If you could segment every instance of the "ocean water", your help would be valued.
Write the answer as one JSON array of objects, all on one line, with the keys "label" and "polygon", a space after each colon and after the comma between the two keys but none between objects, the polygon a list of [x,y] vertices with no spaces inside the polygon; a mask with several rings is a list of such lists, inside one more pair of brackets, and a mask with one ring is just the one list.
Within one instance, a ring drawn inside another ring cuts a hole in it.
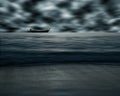
[{"label": "ocean water", "polygon": [[120,96],[120,75],[119,77],[120,72],[120,68],[119,66],[107,65],[80,65],[73,63],[75,64],[69,65],[64,64],[58,65],[37,66],[17,67],[0,67],[0,96]]},{"label": "ocean water", "polygon": [[119,77],[120,71],[120,33],[116,33],[94,32],[89,33],[85,32],[81,33],[73,33],[69,32],[65,33],[57,33],[51,32],[49,33],[45,33],[41,34],[37,33],[36,34],[32,33],[31,34],[25,33],[1,33],[0,36],[0,96],[120,96],[120,75]]},{"label": "ocean water", "polygon": [[71,32],[65,33],[54,33],[50,32],[50,33],[41,34],[37,33],[33,34],[32,32],[31,34],[25,33],[12,33],[14,34],[8,33],[1,33],[0,37],[1,39],[0,47],[1,55],[0,57],[1,61],[1,65],[24,65],[28,64],[39,65],[44,63],[45,64],[67,63],[85,63],[89,62],[96,63],[102,62],[103,64],[108,62],[111,63],[115,63],[119,64],[120,62],[120,37],[119,38],[120,34],[118,33],[106,33],[102,32],[98,33],[97,32],[87,33],[69,33]]}]

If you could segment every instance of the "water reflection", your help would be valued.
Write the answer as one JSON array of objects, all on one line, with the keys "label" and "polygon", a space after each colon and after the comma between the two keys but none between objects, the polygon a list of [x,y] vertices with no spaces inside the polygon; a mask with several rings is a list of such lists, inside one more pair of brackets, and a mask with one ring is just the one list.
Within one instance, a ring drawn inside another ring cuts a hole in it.
[{"label": "water reflection", "polygon": [[111,96],[118,95],[120,94],[118,90],[120,89],[119,82],[120,78],[119,77],[120,70],[119,66],[108,66],[104,65],[100,66],[90,65],[78,65],[74,64],[76,65],[56,65],[48,66],[20,67],[8,67],[10,68],[4,67],[0,68],[0,75],[1,79],[0,82],[0,95],[5,96],[9,95],[16,96],[22,96],[27,95],[31,96],[35,95],[38,96],[42,95],[47,96],[78,96],[82,95],[87,96],[102,96],[106,96],[106,94]]}]

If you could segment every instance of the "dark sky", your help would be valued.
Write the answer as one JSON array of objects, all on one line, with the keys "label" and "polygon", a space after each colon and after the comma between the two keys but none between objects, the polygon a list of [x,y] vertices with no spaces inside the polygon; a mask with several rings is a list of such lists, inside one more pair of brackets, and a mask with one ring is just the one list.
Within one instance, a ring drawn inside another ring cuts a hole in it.
[{"label": "dark sky", "polygon": [[81,32],[85,31],[86,32],[93,31],[102,32],[100,31],[109,32],[119,32],[120,30],[120,0],[0,0],[0,31],[12,31],[10,30],[19,31],[23,31],[30,27],[34,27],[37,26],[41,28],[50,26],[52,30],[52,31],[61,32],[71,31],[72,32]]}]

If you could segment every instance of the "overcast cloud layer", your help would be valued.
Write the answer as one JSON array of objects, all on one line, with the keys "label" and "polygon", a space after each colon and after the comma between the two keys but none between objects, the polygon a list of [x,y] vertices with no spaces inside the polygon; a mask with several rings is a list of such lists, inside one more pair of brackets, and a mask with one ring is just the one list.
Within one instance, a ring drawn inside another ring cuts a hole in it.
[{"label": "overcast cloud layer", "polygon": [[25,31],[32,27],[34,27],[36,26],[41,28],[50,26],[52,31],[55,32],[65,32],[69,31],[74,32],[88,32],[92,31],[101,32],[101,31],[108,32],[120,32],[120,0],[0,0],[0,31],[17,31],[15,32]]}]

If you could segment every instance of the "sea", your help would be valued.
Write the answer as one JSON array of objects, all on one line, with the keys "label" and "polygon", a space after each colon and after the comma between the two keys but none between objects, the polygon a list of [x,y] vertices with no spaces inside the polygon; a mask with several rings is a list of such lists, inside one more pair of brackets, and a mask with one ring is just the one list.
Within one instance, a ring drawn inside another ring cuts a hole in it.
[{"label": "sea", "polygon": [[0,65],[36,65],[47,64],[66,63],[89,63],[87,62],[96,63],[114,63],[119,65],[120,59],[120,33],[107,33],[101,32],[99,33],[95,32],[89,33],[85,32],[81,33],[72,33],[68,32],[64,33],[54,33],[50,32],[51,33],[12,33],[14,34],[8,33],[1,33],[0,36],[0,50],[1,54],[0,59],[1,59],[1,63]]},{"label": "sea", "polygon": [[0,33],[0,96],[120,96],[120,76],[119,78],[120,70],[120,33],[95,32],[80,32],[74,33],[70,32],[60,33],[56,32],[44,33],[27,33]]}]

